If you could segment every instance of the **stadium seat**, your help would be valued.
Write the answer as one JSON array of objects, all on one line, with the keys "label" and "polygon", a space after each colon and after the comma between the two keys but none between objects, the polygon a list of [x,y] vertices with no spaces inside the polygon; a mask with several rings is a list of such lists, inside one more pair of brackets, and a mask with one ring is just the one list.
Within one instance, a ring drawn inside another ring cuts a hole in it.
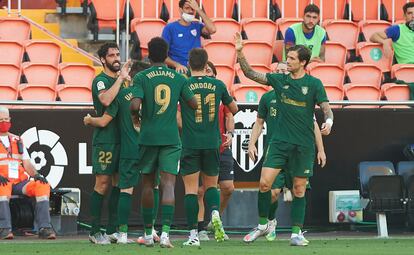
[{"label": "stadium seat", "polygon": [[25,50],[29,58],[29,62],[33,63],[50,64],[56,66],[58,66],[59,63],[61,58],[61,51],[60,46],[53,42],[49,41],[28,41],[25,45]]},{"label": "stadium seat", "polygon": [[236,32],[240,32],[241,31],[241,27],[239,23],[233,19],[229,18],[214,18],[213,21],[216,27],[216,33],[215,33],[211,35],[211,39],[217,41],[225,41],[234,42],[234,36]]},{"label": "stadium seat", "polygon": [[[235,70],[236,74],[239,79],[239,83],[241,84],[248,85],[262,85],[246,77],[241,69],[239,64],[237,63],[235,66]],[[267,67],[262,65],[251,65],[252,69],[258,72],[263,73],[267,73],[271,72],[270,68]]]},{"label": "stadium seat", "polygon": [[[325,86],[324,86],[326,93],[328,97],[329,101],[342,101],[344,98],[344,90],[342,86],[338,86],[329,85]],[[331,108],[342,108],[342,106],[340,105],[331,105]]]},{"label": "stadium seat", "polygon": [[231,18],[234,5],[232,4],[234,4],[232,0],[202,0],[202,6],[205,11],[206,14],[211,18]]},{"label": "stadium seat", "polygon": [[[133,15],[134,19],[138,19],[147,18],[151,19],[160,18],[158,17],[157,16],[157,4],[156,6],[157,1],[145,1],[145,2],[141,0],[130,0],[130,5],[133,12]],[[163,1],[159,1],[158,11],[160,9],[161,3]],[[142,3],[144,3],[143,7]],[[159,12],[158,15],[159,17]],[[132,25],[131,28],[132,30]]]},{"label": "stadium seat", "polygon": [[63,85],[59,86],[57,90],[57,94],[59,98],[62,102],[92,102],[92,94],[91,90],[85,87],[79,87]]},{"label": "stadium seat", "polygon": [[[28,83],[24,83],[19,86],[19,94],[22,99],[26,101],[33,101],[52,102],[56,100],[57,95],[56,90],[56,86],[58,79],[58,70],[55,66],[43,64],[29,64],[25,63],[23,66],[23,73]],[[54,107],[42,106],[17,106],[14,108],[28,108],[32,109],[37,108],[52,108]]]},{"label": "stadium seat", "polygon": [[[313,0],[313,3],[317,5],[320,8],[321,12],[320,17],[321,21],[328,19],[340,19],[342,18],[344,13],[346,0]],[[321,5],[322,2],[322,7]]]},{"label": "stadium seat", "polygon": [[364,63],[372,64],[378,66],[382,71],[383,72],[387,72],[391,71],[391,68],[393,57],[386,57],[384,54],[383,48],[381,44],[364,42],[361,42],[357,44],[357,52],[356,50],[357,55],[360,55]]},{"label": "stadium seat", "polygon": [[276,21],[276,22],[278,30],[277,39],[279,40],[283,40],[286,32],[287,28],[294,24],[298,23],[303,21],[302,18],[281,18],[277,20]]},{"label": "stadium seat", "polygon": [[261,85],[252,85],[237,84],[233,85],[231,89],[232,89],[231,94],[235,97],[237,102],[256,103],[258,103],[262,95],[270,90],[271,89],[267,86]]},{"label": "stadium seat", "polygon": [[261,41],[265,42],[271,45],[273,45],[276,38],[277,32],[277,28],[276,23],[268,19],[256,18],[254,19],[246,19],[242,21],[243,30],[246,32],[248,40]]},{"label": "stadium seat", "polygon": [[239,0],[238,2],[242,19],[249,18],[268,18],[268,9],[269,7],[268,0]]},{"label": "stadium seat", "polygon": [[[389,16],[389,21],[390,19],[393,24],[396,21],[404,19],[402,7],[406,2],[413,2],[413,0],[382,0],[382,1],[384,4]],[[393,5],[394,2],[394,7]]]},{"label": "stadium seat", "polygon": [[16,41],[6,41],[0,40],[0,63],[3,64],[10,64],[20,66],[23,60],[24,48],[21,44]]},{"label": "stadium seat", "polygon": [[349,0],[350,6],[351,6],[352,16],[354,21],[369,20],[379,19],[378,14],[378,1],[376,0]]},{"label": "stadium seat", "polygon": [[231,67],[232,69],[234,65],[236,60],[236,53],[235,46],[231,42],[213,41],[209,41],[204,45],[204,49],[208,52],[209,60],[215,64],[216,65],[225,65]]},{"label": "stadium seat", "polygon": [[351,63],[347,63],[345,66],[345,70],[347,75],[350,80],[351,83],[355,83],[370,84],[379,88],[381,84],[382,76],[382,72],[380,68],[374,65],[370,64],[355,62]]},{"label": "stadium seat", "polygon": [[404,181],[402,176],[394,175],[388,176],[371,176],[368,183],[368,195],[369,199],[368,210],[372,212],[379,213],[391,212],[394,213],[404,213],[406,208],[405,199],[406,195]]},{"label": "stadium seat", "polygon": [[[383,97],[388,101],[406,101],[410,100],[410,90],[408,86],[404,84],[386,83],[381,86],[381,91],[382,97]],[[410,106],[406,105],[385,105],[381,107],[384,108],[411,108]]]},{"label": "stadium seat", "polygon": [[[142,56],[148,56],[148,42],[154,37],[163,35],[161,34],[166,24],[163,20],[159,19],[151,19],[136,19],[132,20],[131,25],[131,32],[136,34],[132,34],[134,48],[137,50],[141,49]],[[139,40],[139,45],[137,44]]]},{"label": "stadium seat", "polygon": [[329,41],[327,41],[325,45],[325,63],[339,65],[337,66],[344,67],[347,57],[347,48],[343,45],[340,43]]},{"label": "stadium seat", "polygon": [[369,181],[372,176],[384,176],[395,175],[395,171],[394,166],[392,162],[386,161],[365,161],[359,163],[358,167],[360,186],[361,196],[365,198],[368,198],[368,185]]},{"label": "stadium seat", "polygon": [[17,100],[18,96],[18,86],[20,83],[21,70],[19,66],[17,66],[9,64],[0,64],[0,100]]},{"label": "stadium seat", "polygon": [[82,87],[86,88],[91,89],[91,85],[93,80],[95,76],[95,69],[89,65],[76,63],[63,63],[59,65],[59,67],[60,73],[62,77],[64,82],[60,85],[73,86]]},{"label": "stadium seat", "polygon": [[23,41],[29,40],[31,31],[30,23],[20,18],[7,18],[4,17],[0,18],[0,39],[3,40],[7,40],[16,41],[22,44],[25,42]]},{"label": "stadium seat", "polygon": [[[160,8],[163,1],[164,1],[169,12],[170,18],[169,20],[170,22],[178,20],[180,18],[179,5],[179,0],[160,0],[159,7]],[[198,2],[200,2],[199,0]]]},{"label": "stadium seat", "polygon": [[233,85],[235,76],[235,72],[234,69],[228,66],[222,65],[215,65],[216,71],[217,69],[217,74],[216,78],[220,80],[225,84],[227,88],[229,88]]},{"label": "stadium seat", "polygon": [[273,49],[272,45],[259,41],[244,40],[244,45],[243,52],[249,64],[254,65],[263,65],[269,67],[270,67],[271,63],[272,63]]},{"label": "stadium seat", "polygon": [[370,37],[375,33],[384,31],[392,24],[387,21],[377,20],[363,20],[358,23],[360,34],[362,34],[365,40],[365,41],[369,42],[370,41]]},{"label": "stadium seat", "polygon": [[[381,92],[380,89],[375,86],[368,84],[360,84],[350,83],[343,86],[345,90],[345,94],[349,101],[380,101],[381,96]],[[350,105],[352,106],[347,106],[347,108],[378,108],[378,106],[376,105]]]},{"label": "stadium seat", "polygon": [[397,65],[393,65],[392,68],[391,73],[393,78],[395,77],[396,79],[405,81],[406,82],[414,82],[414,64],[395,64]]},{"label": "stadium seat", "polygon": [[[116,22],[117,12],[116,14],[117,7],[116,5],[117,1],[99,0],[92,0],[89,6],[91,13],[89,18],[88,27],[94,35],[94,40],[98,39],[99,30],[106,28],[107,29],[112,29],[114,32],[116,29]],[[119,15],[120,19],[124,19],[125,9],[125,4],[126,0],[119,0]],[[120,22],[120,25],[124,23]]]},{"label": "stadium seat", "polygon": [[358,37],[358,26],[351,21],[347,20],[324,20],[323,25],[327,33],[328,39],[331,41],[338,42],[342,44],[349,50],[355,49],[355,43]]},{"label": "stadium seat", "polygon": [[342,86],[344,81],[345,73],[342,67],[332,64],[323,63],[315,65],[309,69],[309,74],[315,77],[320,79],[324,85],[325,86],[331,86],[340,87]]},{"label": "stadium seat", "polygon": [[282,17],[283,18],[298,18],[303,16],[303,12],[306,6],[310,3],[309,0],[300,0],[296,1],[286,0],[276,0],[275,2],[277,3],[281,11]]},{"label": "stadium seat", "polygon": [[414,162],[412,161],[399,161],[397,165],[397,171],[398,175],[402,176],[405,182],[405,183],[407,187],[409,183],[408,182],[410,178],[410,177],[414,176]]}]

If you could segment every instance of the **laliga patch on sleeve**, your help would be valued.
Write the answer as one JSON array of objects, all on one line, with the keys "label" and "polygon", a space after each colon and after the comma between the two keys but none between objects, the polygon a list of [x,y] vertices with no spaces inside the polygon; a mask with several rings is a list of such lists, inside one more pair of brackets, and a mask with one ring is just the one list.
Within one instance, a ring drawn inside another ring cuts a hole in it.
[{"label": "laliga patch on sleeve", "polygon": [[97,84],[97,87],[98,91],[105,89],[105,85],[103,81],[99,81]]}]

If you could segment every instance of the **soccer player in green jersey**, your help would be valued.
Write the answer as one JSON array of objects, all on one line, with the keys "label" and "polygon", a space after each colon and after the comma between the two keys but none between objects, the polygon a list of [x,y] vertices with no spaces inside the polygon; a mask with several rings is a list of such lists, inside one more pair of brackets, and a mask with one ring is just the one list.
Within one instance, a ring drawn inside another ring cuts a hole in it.
[{"label": "soccer player in green jersey", "polygon": [[[131,208],[131,198],[134,188],[137,184],[140,176],[139,169],[137,168],[138,160],[138,156],[137,152],[139,149],[138,141],[139,127],[133,125],[129,109],[130,107],[130,101],[133,97],[133,90],[129,82],[125,82],[123,88],[121,88],[116,98],[106,110],[102,117],[92,117],[88,114],[84,119],[84,124],[93,126],[99,128],[105,128],[114,118],[118,121],[116,124],[120,132],[120,150],[119,173],[119,184],[120,192],[118,206],[118,213],[119,235],[116,243],[126,244],[128,241],[127,236],[129,215]],[[132,65],[130,73],[132,75],[149,67],[149,64],[141,62],[137,62]]]},{"label": "soccer player in green jersey", "polygon": [[[116,242],[118,236],[116,232],[117,223],[117,207],[120,191],[117,185],[120,147],[119,149],[119,133],[115,123],[111,122],[106,127],[94,129],[93,140],[92,165],[95,178],[95,183],[94,190],[91,196],[90,204],[91,222],[92,227],[90,232],[89,239],[92,243],[101,244],[107,244],[110,242]],[[125,81],[130,79],[128,74],[129,68],[129,61],[121,69],[120,56],[118,46],[113,43],[106,43],[99,48],[98,55],[104,68],[103,72],[96,76],[92,84],[92,93],[94,108],[96,112],[97,116],[102,116],[113,101],[117,95],[122,85]],[[108,206],[108,223],[105,235],[103,236],[100,231],[100,226],[102,206],[104,197],[112,184],[112,188]]]},{"label": "soccer player in green jersey", "polygon": [[207,53],[204,49],[198,48],[190,50],[189,57],[189,63],[192,75],[189,79],[189,87],[196,97],[198,106],[197,109],[193,109],[183,103],[181,108],[182,122],[182,143],[183,149],[180,162],[180,172],[182,176],[185,188],[185,196],[184,201],[190,235],[188,240],[182,244],[188,246],[199,246],[200,242],[198,236],[198,193],[200,170],[202,179],[206,191],[204,197],[207,205],[208,211],[212,211],[211,217],[216,241],[224,241],[224,231],[219,213],[220,205],[220,195],[217,187],[219,171],[219,148],[221,143],[221,139],[218,121],[218,113],[220,102],[227,106],[233,114],[237,112],[238,108],[232,97],[230,96],[224,83],[214,78],[208,77],[206,72],[208,57]]},{"label": "soccer player in green jersey", "polygon": [[193,109],[197,109],[197,101],[189,87],[187,79],[175,71],[165,66],[164,62],[167,57],[168,45],[161,37],[155,37],[148,43],[149,57],[152,67],[136,75],[133,80],[136,90],[135,97],[131,102],[131,112],[133,120],[137,121],[141,115],[141,127],[138,142],[140,146],[138,167],[141,171],[143,188],[141,201],[145,233],[145,246],[153,246],[154,242],[152,235],[153,221],[153,189],[156,176],[160,174],[161,178],[160,185],[162,192],[161,204],[162,220],[162,231],[160,243],[161,248],[173,248],[169,238],[169,231],[173,218],[175,202],[174,192],[176,177],[178,173],[178,163],[181,153],[181,143],[177,123],[177,104],[180,99],[188,103]]},{"label": "soccer player in green jersey", "polygon": [[[282,169],[288,170],[293,178],[293,198],[291,211],[292,225],[291,245],[298,246],[305,246],[309,243],[305,238],[301,230],[303,226],[306,206],[305,194],[307,181],[313,174],[313,166],[315,153],[314,149],[314,131],[313,116],[316,103],[320,106],[324,114],[325,123],[322,124],[321,133],[326,135],[330,133],[333,122],[333,116],[325,90],[320,80],[307,74],[304,67],[309,63],[311,55],[309,49],[302,45],[296,45],[288,49],[287,58],[287,63],[289,74],[283,74],[271,73],[265,74],[254,71],[248,63],[242,51],[243,45],[240,33],[236,33],[235,44],[238,60],[245,76],[259,83],[272,86],[275,92],[276,98],[279,103],[278,107],[281,118],[276,123],[276,132],[266,151],[261,173],[258,196],[259,226],[258,224],[256,235],[266,235],[269,231],[268,218],[269,208],[271,204],[271,187],[276,177]],[[295,162],[295,167],[286,168],[289,162]]]}]

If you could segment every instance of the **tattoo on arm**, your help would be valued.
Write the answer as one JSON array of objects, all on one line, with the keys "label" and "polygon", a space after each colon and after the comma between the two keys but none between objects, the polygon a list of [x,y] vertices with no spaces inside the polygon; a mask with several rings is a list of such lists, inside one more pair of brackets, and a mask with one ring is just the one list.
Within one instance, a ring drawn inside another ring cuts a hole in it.
[{"label": "tattoo on arm", "polygon": [[320,104],[320,106],[324,114],[324,119],[325,121],[329,118],[333,120],[334,120],[333,112],[332,111],[330,107],[328,102],[324,102]]},{"label": "tattoo on arm", "polygon": [[260,73],[253,70],[247,61],[244,55],[241,51],[238,51],[237,54],[238,61],[245,76],[250,79],[264,85],[267,85],[268,83],[265,73]]}]

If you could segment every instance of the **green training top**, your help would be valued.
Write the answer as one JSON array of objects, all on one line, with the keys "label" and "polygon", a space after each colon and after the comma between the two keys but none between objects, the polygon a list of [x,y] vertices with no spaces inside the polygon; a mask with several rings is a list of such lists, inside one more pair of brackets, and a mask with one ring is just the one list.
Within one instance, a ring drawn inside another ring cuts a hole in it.
[{"label": "green training top", "polygon": [[400,36],[398,40],[392,44],[397,62],[399,63],[397,64],[414,64],[414,31],[410,30],[407,26],[406,24],[399,24],[400,32]]},{"label": "green training top", "polygon": [[276,132],[276,123],[278,119],[279,113],[278,115],[278,110],[277,99],[274,90],[264,93],[259,101],[258,112],[258,117],[266,121],[266,135],[265,146],[267,146]]}]

